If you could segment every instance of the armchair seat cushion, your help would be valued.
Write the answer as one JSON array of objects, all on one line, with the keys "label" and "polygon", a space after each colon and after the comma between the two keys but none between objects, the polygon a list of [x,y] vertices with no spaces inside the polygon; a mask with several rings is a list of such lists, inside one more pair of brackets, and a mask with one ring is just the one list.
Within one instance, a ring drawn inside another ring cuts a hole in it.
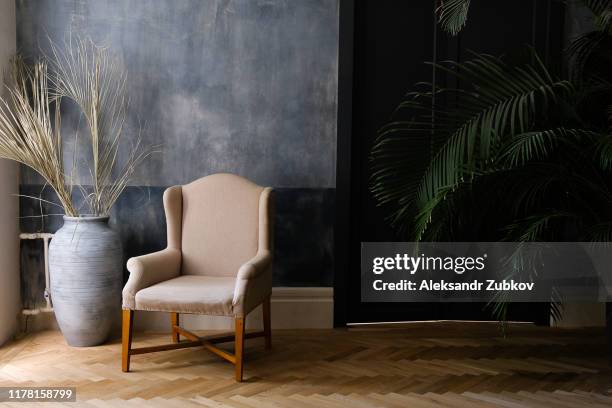
[{"label": "armchair seat cushion", "polygon": [[233,298],[236,281],[235,277],[225,277],[185,275],[158,283],[137,292],[135,296],[135,309],[139,310],[213,315],[234,316]]}]

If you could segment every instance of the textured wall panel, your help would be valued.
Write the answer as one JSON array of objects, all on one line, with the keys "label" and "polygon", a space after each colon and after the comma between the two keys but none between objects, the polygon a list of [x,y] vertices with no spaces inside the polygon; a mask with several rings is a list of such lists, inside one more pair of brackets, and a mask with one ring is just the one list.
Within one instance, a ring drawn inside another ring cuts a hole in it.
[{"label": "textured wall panel", "polygon": [[[228,171],[242,175],[260,184],[287,187],[335,187],[338,26],[338,0],[80,0],[17,0],[18,48],[27,56],[34,56],[49,46],[47,36],[60,44],[72,33],[91,37],[97,43],[108,46],[117,53],[130,74],[129,93],[133,107],[127,129],[130,139],[135,137],[139,123],[144,127],[143,137],[146,143],[164,145],[164,154],[154,157],[138,170],[133,185],[162,185],[183,184],[213,172]],[[77,115],[66,113],[64,122],[65,136],[70,140],[78,121]],[[24,172],[25,183],[40,182],[31,172]],[[83,155],[79,167],[86,169],[87,156]]]}]

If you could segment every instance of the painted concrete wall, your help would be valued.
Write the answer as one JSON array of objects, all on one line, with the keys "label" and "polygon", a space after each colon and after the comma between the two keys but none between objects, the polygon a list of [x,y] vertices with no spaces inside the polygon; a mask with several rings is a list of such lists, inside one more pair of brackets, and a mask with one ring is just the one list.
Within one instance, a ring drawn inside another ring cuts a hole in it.
[{"label": "painted concrete wall", "polygon": [[[162,248],[165,244],[165,224],[161,198],[164,188],[174,184],[182,184],[212,173],[226,171],[242,175],[260,184],[275,187],[277,200],[274,286],[331,286],[333,281],[333,234],[335,187],[338,29],[338,0],[80,0],[17,0],[17,48],[27,57],[35,57],[48,47],[47,35],[60,45],[71,33],[90,37],[98,44],[108,46],[117,54],[129,74],[130,116],[126,132],[128,142],[135,139],[140,123],[143,127],[142,137],[145,144],[163,144],[163,153],[151,158],[137,172],[133,181],[113,210],[112,222],[123,238],[126,258]],[[21,253],[24,305],[29,308],[43,303],[44,282],[40,243],[23,243]],[[59,216],[41,219],[21,219],[22,231],[54,231],[61,223]],[[68,159],[74,146],[69,142],[79,121],[71,108],[66,106],[63,124]],[[22,169],[21,193],[41,195],[41,179],[29,170]],[[39,202],[21,199],[21,210],[24,215],[40,215]],[[82,174],[89,174],[84,156],[78,164]],[[44,213],[57,213],[53,207],[46,207]],[[53,199],[47,188],[41,196]]]},{"label": "painted concrete wall", "polygon": [[[258,183],[277,187],[326,188],[335,187],[337,70],[338,38],[338,0],[83,0],[18,0],[18,43],[21,53],[32,56],[47,48],[47,35],[55,42],[62,43],[71,33],[91,37],[97,44],[109,46],[119,57],[130,74],[128,90],[133,107],[127,131],[133,139],[140,122],[144,126],[143,139],[147,144],[163,144],[164,152],[145,163],[137,172],[133,184],[144,186],[183,184],[210,173],[228,171],[243,175]],[[37,181],[30,172],[24,172],[24,182]],[[76,118],[67,118],[65,125],[76,125]]]},{"label": "painted concrete wall", "polygon": [[[0,159],[0,345],[9,339],[15,334],[17,323],[17,318],[20,308],[19,274],[18,207],[18,199],[14,196],[18,191],[18,167],[15,163]],[[15,36],[16,31],[15,22],[15,7],[14,0],[0,0],[0,71],[6,69],[10,58],[15,52],[16,41]],[[0,85],[3,83],[2,78],[0,78]]]}]

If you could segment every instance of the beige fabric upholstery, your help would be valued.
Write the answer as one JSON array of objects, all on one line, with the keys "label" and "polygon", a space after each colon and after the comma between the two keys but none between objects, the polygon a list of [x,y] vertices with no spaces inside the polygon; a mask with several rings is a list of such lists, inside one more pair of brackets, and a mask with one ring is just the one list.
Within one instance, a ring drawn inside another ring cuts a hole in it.
[{"label": "beige fabric upholstery", "polygon": [[216,277],[189,275],[183,275],[154,285],[139,291],[135,296],[136,310],[147,310],[215,315],[233,316],[233,297],[235,285],[235,279],[231,277]]},{"label": "beige fabric upholstery", "polygon": [[141,290],[156,284],[179,276],[181,255],[179,250],[170,248],[158,252],[134,258],[128,260],[127,267],[130,272],[130,276],[123,290],[123,308],[135,310],[135,296]]},{"label": "beige fabric upholstery", "polygon": [[241,265],[256,255],[258,247],[259,199],[263,188],[247,180],[228,174],[221,174],[215,176],[202,178],[183,187],[182,251],[183,255],[182,273],[186,275],[235,276]]},{"label": "beige fabric upholstery", "polygon": [[164,194],[164,205],[167,222],[168,247],[162,251],[130,259],[127,265],[130,277],[123,291],[123,309],[235,316],[244,316],[270,295],[272,284],[272,229],[273,209],[272,189],[261,187],[241,177],[229,174],[215,174],[195,181],[187,185],[170,187]]}]

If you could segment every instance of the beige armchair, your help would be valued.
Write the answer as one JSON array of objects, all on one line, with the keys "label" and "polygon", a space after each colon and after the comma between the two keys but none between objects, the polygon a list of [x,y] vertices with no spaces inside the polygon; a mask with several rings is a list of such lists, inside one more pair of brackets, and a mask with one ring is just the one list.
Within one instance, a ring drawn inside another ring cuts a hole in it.
[{"label": "beige armchair", "polygon": [[[272,189],[259,186],[241,177],[229,174],[217,174],[205,177],[183,186],[172,186],[164,192],[163,200],[167,224],[167,248],[158,252],[129,259],[127,265],[130,277],[123,290],[122,371],[129,372],[131,355],[198,346],[202,346],[235,365],[235,379],[242,382],[244,338],[264,337],[267,350],[271,347],[270,302],[272,283],[272,226],[273,214]],[[134,310],[170,312],[173,343],[159,346],[131,348]],[[179,314],[195,314],[229,316],[235,319],[235,336],[199,337],[179,326]],[[245,334],[245,315],[263,303],[264,331]],[[235,354],[228,353],[214,344],[235,340]],[[181,341],[180,336],[186,337],[187,341]]]}]

